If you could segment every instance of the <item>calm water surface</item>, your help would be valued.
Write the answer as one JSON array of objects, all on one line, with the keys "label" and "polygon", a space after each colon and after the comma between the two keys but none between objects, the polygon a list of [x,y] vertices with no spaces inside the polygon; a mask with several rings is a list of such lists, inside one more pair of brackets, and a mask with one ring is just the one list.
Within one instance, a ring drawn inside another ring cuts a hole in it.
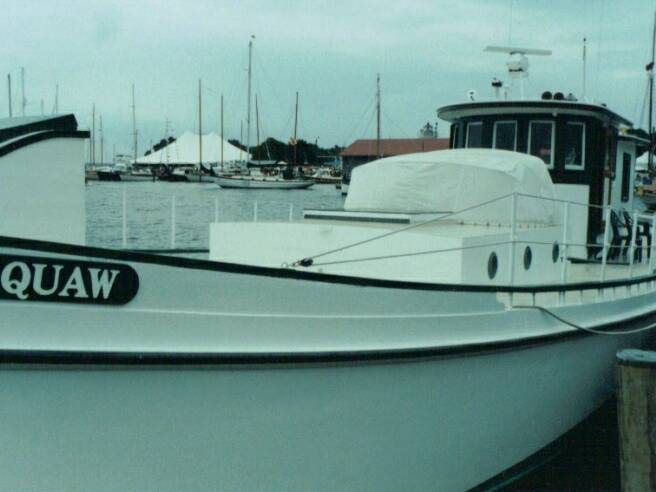
[{"label": "calm water surface", "polygon": [[255,202],[257,202],[257,221],[272,221],[289,220],[291,206],[294,220],[301,219],[303,208],[342,208],[344,199],[334,185],[315,185],[307,190],[255,190],[221,189],[216,184],[151,182],[112,183],[91,181],[86,188],[87,245],[114,248],[122,248],[123,201],[125,196],[127,223],[127,247],[133,249],[162,249],[171,247],[172,201],[175,196],[175,247],[180,248],[208,248],[209,222],[213,222],[218,207],[218,221],[253,221]]}]

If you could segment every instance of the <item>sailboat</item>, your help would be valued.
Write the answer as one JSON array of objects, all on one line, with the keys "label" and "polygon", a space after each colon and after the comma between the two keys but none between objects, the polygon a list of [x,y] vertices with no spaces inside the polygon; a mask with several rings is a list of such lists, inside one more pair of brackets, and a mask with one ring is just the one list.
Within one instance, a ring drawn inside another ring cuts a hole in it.
[{"label": "sailboat", "polygon": [[[295,161],[292,166],[288,165],[284,172],[279,175],[273,176],[247,173],[228,175],[220,175],[215,178],[215,183],[219,186],[223,188],[260,189],[306,189],[314,185],[315,180],[307,178],[295,178],[293,174],[293,169],[296,165]],[[251,38],[249,45],[248,86],[247,123],[247,148],[246,150],[247,160],[250,160],[250,133],[251,111],[250,107],[251,97],[252,57],[253,39]],[[291,143],[294,145],[294,162],[296,157],[297,134],[298,122],[298,91],[296,97],[295,115],[294,136]]]}]

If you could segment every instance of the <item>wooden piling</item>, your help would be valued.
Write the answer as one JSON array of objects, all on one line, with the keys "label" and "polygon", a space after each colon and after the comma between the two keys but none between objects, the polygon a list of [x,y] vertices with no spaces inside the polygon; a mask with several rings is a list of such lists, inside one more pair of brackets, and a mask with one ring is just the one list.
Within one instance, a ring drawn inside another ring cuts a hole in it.
[{"label": "wooden piling", "polygon": [[650,491],[656,490],[656,352],[631,349],[625,349],[617,354],[618,376],[618,411],[622,491],[627,492]]}]

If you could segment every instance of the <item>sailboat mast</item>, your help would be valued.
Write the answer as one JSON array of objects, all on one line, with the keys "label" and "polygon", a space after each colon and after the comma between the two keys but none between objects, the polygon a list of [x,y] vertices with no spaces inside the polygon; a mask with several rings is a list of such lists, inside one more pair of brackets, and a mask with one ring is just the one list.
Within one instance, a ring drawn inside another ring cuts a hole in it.
[{"label": "sailboat mast", "polygon": [[133,82],[132,87],[132,112],[133,134],[133,155],[135,163],[137,159],[138,153],[138,141],[137,137],[136,118],[135,95],[135,86]]},{"label": "sailboat mast", "polygon": [[256,147],[259,151],[260,142],[259,125],[259,117],[258,102],[258,98],[256,94],[255,97],[255,103],[256,123]]},{"label": "sailboat mast", "polygon": [[92,121],[91,142],[91,161],[92,165],[95,165],[95,131],[95,103],[93,103],[92,106]]},{"label": "sailboat mast", "polygon": [[199,78],[198,85],[198,114],[199,136],[199,181],[201,180],[202,160],[202,99],[202,82]]},{"label": "sailboat mast", "polygon": [[59,88],[58,84],[56,84],[55,93],[54,112],[56,114],[60,113],[59,112],[59,100],[58,96],[59,94]]},{"label": "sailboat mast", "polygon": [[377,158],[382,158],[381,151],[381,142],[380,138],[381,122],[381,105],[380,82],[380,76],[381,75],[377,74],[377,90],[376,94],[377,102],[377,125],[376,148],[376,152]]},{"label": "sailboat mast", "polygon": [[13,117],[12,110],[12,104],[11,83],[11,74],[7,74],[8,90],[8,99],[9,117],[11,118]]},{"label": "sailboat mast", "polygon": [[252,68],[252,58],[253,40],[254,36],[251,36],[251,40],[249,42],[249,50],[248,73],[248,91],[247,98],[248,96],[247,107],[247,129],[246,142],[247,154],[246,159],[249,160],[250,150],[250,136],[251,114],[251,90]]},{"label": "sailboat mast", "polygon": [[656,42],[656,10],[654,16],[654,20],[652,32],[652,43],[651,60],[648,66],[649,82],[649,108],[648,121],[649,129],[648,127],[649,139],[648,164],[648,169],[651,173],[654,171],[653,166],[653,160],[654,154],[653,150],[654,142],[654,135],[652,119],[653,113],[653,100],[654,78],[654,66]]},{"label": "sailboat mast", "polygon": [[294,136],[293,140],[294,148],[294,166],[296,166],[297,162],[297,140],[298,118],[298,112],[299,94],[297,91],[296,93],[295,111],[294,132]]},{"label": "sailboat mast", "polygon": [[221,171],[224,167],[224,101],[223,94],[221,94],[220,114],[221,134],[221,141],[220,145],[221,151]]},{"label": "sailboat mast", "polygon": [[100,163],[104,165],[104,138],[103,129],[102,116],[100,113],[99,118],[99,122],[100,144]]}]

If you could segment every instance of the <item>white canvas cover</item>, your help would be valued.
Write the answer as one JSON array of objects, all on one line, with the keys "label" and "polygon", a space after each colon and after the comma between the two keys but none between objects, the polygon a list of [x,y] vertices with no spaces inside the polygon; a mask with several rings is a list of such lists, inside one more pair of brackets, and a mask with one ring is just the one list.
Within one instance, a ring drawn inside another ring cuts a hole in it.
[{"label": "white canvas cover", "polygon": [[[137,164],[169,164],[174,165],[191,164],[198,165],[199,161],[199,135],[191,132],[186,132],[176,139],[176,141],[161,149],[146,156],[142,156],[137,159]],[[221,136],[216,133],[211,133],[202,135],[203,163],[209,165],[216,165],[221,162]],[[224,140],[223,148],[224,162],[228,163],[244,161],[248,158],[246,152]]]},{"label": "white canvas cover", "polygon": [[[378,160],[355,168],[352,173],[349,189],[344,208],[348,211],[380,211],[406,213],[455,212],[508,194],[519,193],[555,199],[556,191],[544,162],[536,157],[515,152],[491,149],[452,149],[446,150],[402,155]],[[453,220],[460,220],[470,223],[510,224],[511,199],[509,198],[455,216]],[[554,202],[518,196],[517,218],[519,222],[548,224],[554,221]]]}]

